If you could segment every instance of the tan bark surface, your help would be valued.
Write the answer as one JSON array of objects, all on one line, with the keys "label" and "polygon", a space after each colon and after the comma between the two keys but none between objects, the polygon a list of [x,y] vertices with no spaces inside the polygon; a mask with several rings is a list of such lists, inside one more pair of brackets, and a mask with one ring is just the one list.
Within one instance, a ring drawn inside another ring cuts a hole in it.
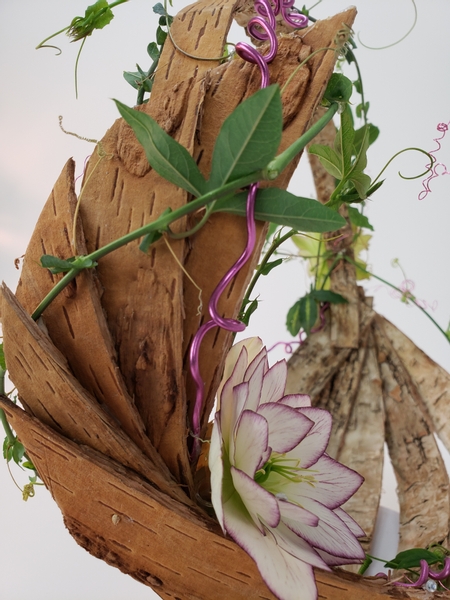
[{"label": "tan bark surface", "polygon": [[404,364],[417,387],[423,402],[426,407],[437,433],[446,447],[450,452],[450,375],[441,366],[436,363],[421,350],[404,334],[386,319],[382,319],[383,328],[397,354]]},{"label": "tan bark surface", "polygon": [[450,512],[449,501],[449,482],[444,463],[437,447],[428,415],[422,411],[423,402],[417,389],[384,332],[381,318],[374,323],[374,330],[383,385],[383,390],[386,418],[387,442],[398,485],[398,493],[400,508],[400,535],[399,550],[415,547],[425,547],[429,544],[445,540],[448,535],[448,525]]},{"label": "tan bark surface", "polygon": [[336,457],[342,463],[360,473],[364,478],[364,483],[360,488],[343,507],[358,523],[366,533],[366,539],[361,541],[365,551],[369,550],[374,531],[381,494],[385,434],[384,423],[385,417],[380,374],[377,359],[376,351],[372,334],[369,334],[368,346],[356,399],[348,424],[342,446]]},{"label": "tan bark surface", "polygon": [[151,459],[145,456],[112,418],[103,411],[95,400],[80,384],[70,371],[66,359],[52,343],[48,336],[26,313],[10,290],[3,284],[1,291],[3,317],[7,325],[4,329],[4,346],[7,359],[9,375],[18,388],[20,397],[29,411],[43,423],[74,440],[87,445],[131,468],[156,485],[166,493],[182,502],[188,502],[187,497],[171,478],[166,467],[157,453],[153,452]]},{"label": "tan bark surface", "polygon": [[[144,482],[131,471],[93,450],[79,445],[64,438],[29,415],[3,397],[0,401],[0,405],[6,412],[9,420],[28,450],[51,493],[64,515],[66,526],[77,542],[92,554],[149,586],[162,598],[184,600],[218,600],[223,598],[235,600],[275,600],[275,596],[265,586],[252,559],[230,539],[224,538],[215,522],[172,500]],[[431,595],[421,590],[400,589],[386,584],[382,579],[364,578],[348,573],[331,573],[315,571],[319,598],[325,600],[344,600],[429,599]],[[71,490],[63,483],[70,463]],[[434,599],[444,598],[444,594],[433,594]]]},{"label": "tan bark surface", "polygon": [[[94,270],[85,270],[49,305],[42,319],[54,344],[64,355],[75,376],[83,387],[96,398],[98,402],[118,420],[124,430],[146,455],[154,458],[157,454],[145,433],[143,423],[127,390],[117,364],[115,349],[100,301],[100,291]],[[40,258],[44,253],[61,258],[67,258],[74,255],[74,246],[72,238],[73,221],[77,200],[74,189],[74,163],[71,158],[66,164],[51,193],[42,211],[28,246],[16,295],[26,312],[31,313],[61,278],[63,274],[55,275],[40,266]],[[77,254],[87,254],[84,234],[79,221],[76,236]],[[20,390],[22,385],[17,380],[16,384]]]}]

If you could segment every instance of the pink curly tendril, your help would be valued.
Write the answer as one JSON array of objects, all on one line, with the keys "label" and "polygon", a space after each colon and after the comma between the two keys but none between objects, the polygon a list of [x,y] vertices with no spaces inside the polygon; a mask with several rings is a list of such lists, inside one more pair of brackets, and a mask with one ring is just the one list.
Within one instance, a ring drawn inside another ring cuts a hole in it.
[{"label": "pink curly tendril", "polygon": [[439,581],[440,585],[446,589],[447,589],[442,583],[442,581],[450,576],[450,557],[446,557],[443,569],[440,571],[433,571],[429,566],[426,560],[422,559],[420,561],[420,571],[419,578],[414,582],[409,581],[408,583],[402,582],[393,582],[393,585],[404,587],[416,587],[414,588],[423,587],[430,591],[435,591],[437,588],[436,581]]},{"label": "pink curly tendril", "polygon": [[[216,326],[232,332],[241,332],[246,328],[245,324],[237,320],[224,318],[218,314],[218,303],[223,291],[249,259],[253,252],[256,240],[256,230],[254,216],[254,208],[258,186],[256,182],[249,187],[246,210],[247,216],[247,245],[242,255],[221,280],[211,296],[208,307],[211,319],[200,327],[193,339],[190,349],[190,371],[196,385],[196,397],[192,420],[192,430],[191,434],[194,439],[190,457],[193,462],[198,458],[200,451],[201,414],[204,401],[204,383],[201,376],[199,366],[199,352],[202,341],[206,333]],[[275,31],[276,27],[276,15],[281,12],[284,19],[292,26],[298,28],[305,26],[308,21],[307,17],[292,12],[293,0],[284,1],[276,0],[274,9],[268,0],[255,0],[255,9],[258,15],[250,20],[248,24],[248,29],[252,36],[259,40],[269,40],[269,51],[265,56],[261,56],[253,47],[246,43],[241,42],[236,45],[236,51],[239,56],[246,61],[259,66],[261,73],[261,88],[267,87],[269,83],[269,76],[268,63],[274,59],[278,51],[278,42]]]},{"label": "pink curly tendril", "polygon": [[435,155],[441,148],[440,140],[444,138],[449,128],[450,121],[447,123],[440,123],[437,125],[437,129],[442,135],[432,140],[437,143],[437,147],[428,153],[435,159],[433,163],[426,164],[426,168],[431,169],[431,174],[422,181],[423,190],[419,194],[417,199],[422,200],[431,192],[430,185],[431,180],[442,175],[450,175],[450,173],[445,164],[437,162]]},{"label": "pink curly tendril", "polygon": [[398,299],[407,304],[409,300],[413,301],[416,305],[425,310],[429,310],[436,311],[438,304],[437,300],[434,300],[431,304],[425,300],[419,299],[415,297],[413,293],[415,289],[415,282],[410,279],[406,279],[400,284],[399,289],[401,291],[392,290],[389,292],[392,298]]}]

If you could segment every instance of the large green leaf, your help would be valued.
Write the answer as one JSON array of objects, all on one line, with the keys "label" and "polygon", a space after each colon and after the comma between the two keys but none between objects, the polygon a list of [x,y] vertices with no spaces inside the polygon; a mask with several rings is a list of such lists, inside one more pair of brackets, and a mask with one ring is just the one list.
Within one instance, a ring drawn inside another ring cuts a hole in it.
[{"label": "large green leaf", "polygon": [[355,131],[354,131],[351,112],[348,104],[340,116],[340,127],[337,133],[334,144],[336,152],[341,156],[342,166],[341,170],[344,176],[349,172],[351,166],[351,162]]},{"label": "large green leaf", "polygon": [[279,85],[272,85],[257,92],[237,107],[225,121],[218,136],[213,152],[211,173],[208,186],[210,190],[218,188],[233,180],[264,168],[274,158],[280,144],[282,132],[282,109]]},{"label": "large green leaf", "polygon": [[[255,207],[255,219],[262,220],[290,227],[299,231],[320,232],[334,231],[346,225],[345,219],[332,209],[322,205],[318,201],[308,198],[298,197],[284,190],[276,188],[266,188],[258,191]],[[225,212],[245,216],[247,193],[240,193],[236,195],[225,197],[216,201],[213,212]]]},{"label": "large green leaf", "polygon": [[115,99],[116,104],[121,115],[132,128],[138,140],[143,147],[149,163],[155,171],[167,180],[197,197],[206,193],[206,183],[195,161],[184,147],[171,137],[160,127],[156,121],[146,114],[128,107]]}]

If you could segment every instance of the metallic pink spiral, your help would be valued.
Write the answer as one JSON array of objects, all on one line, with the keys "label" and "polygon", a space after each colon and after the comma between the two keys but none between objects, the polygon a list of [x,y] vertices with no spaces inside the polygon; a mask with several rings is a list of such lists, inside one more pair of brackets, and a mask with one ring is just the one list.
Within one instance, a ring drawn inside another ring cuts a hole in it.
[{"label": "metallic pink spiral", "polygon": [[[247,242],[244,252],[222,279],[211,296],[208,307],[211,320],[201,326],[194,337],[190,349],[190,371],[197,388],[195,404],[192,419],[192,435],[194,439],[191,454],[192,462],[198,458],[200,450],[200,442],[201,416],[204,400],[204,383],[201,376],[199,366],[199,354],[202,341],[206,333],[216,326],[232,332],[241,332],[246,328],[245,324],[237,320],[221,317],[218,312],[218,302],[225,289],[252,255],[256,240],[256,232],[254,216],[254,209],[258,184],[251,184],[248,192],[246,213],[247,217]],[[287,22],[294,27],[302,27],[296,17],[292,17],[291,8],[295,1],[275,0],[275,11],[268,0],[255,0],[255,10],[259,14],[248,22],[248,31],[256,40],[269,40],[269,52],[263,56],[254,48],[247,43],[239,42],[236,46],[236,52],[243,60],[259,66],[261,73],[261,88],[267,87],[269,83],[269,72],[267,64],[274,59],[278,51],[278,41],[276,35],[276,16],[280,11]],[[304,17],[306,21],[299,19],[307,24],[308,19]]]}]

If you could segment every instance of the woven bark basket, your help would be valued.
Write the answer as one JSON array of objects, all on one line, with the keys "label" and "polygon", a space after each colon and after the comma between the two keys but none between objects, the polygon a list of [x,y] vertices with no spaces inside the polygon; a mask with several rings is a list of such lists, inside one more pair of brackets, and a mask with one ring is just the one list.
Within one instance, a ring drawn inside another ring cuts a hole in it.
[{"label": "woven bark basket", "polygon": [[[188,460],[188,424],[193,402],[193,386],[187,375],[187,347],[207,312],[198,310],[198,292],[180,268],[181,263],[200,288],[205,307],[212,290],[245,246],[245,220],[227,215],[217,215],[190,241],[170,241],[172,253],[162,239],[145,256],[134,242],[102,259],[96,269],[82,272],[55,300],[36,323],[28,316],[60,278],[37,266],[42,253],[64,258],[89,252],[158,217],[169,206],[174,210],[188,201],[187,194],[159,177],[149,166],[130,129],[119,119],[108,131],[88,165],[80,211],[74,227],[77,199],[74,189],[74,163],[68,160],[43,210],[27,250],[16,296],[2,286],[2,315],[5,353],[10,376],[17,387],[23,410],[2,396],[0,403],[62,513],[69,532],[87,551],[155,590],[161,598],[192,600],[274,598],[263,582],[253,561],[197,506],[193,473]],[[181,53],[167,39],[149,104],[142,107],[193,154],[204,174],[208,173],[212,147],[224,118],[260,85],[256,68],[238,59],[224,65],[194,59]],[[179,46],[194,56],[219,57],[234,13],[244,14],[246,8],[233,1],[221,0],[214,2],[201,1],[181,11],[174,20],[171,33]],[[284,97],[282,150],[306,130],[334,67],[335,53],[326,51],[315,55],[290,83]],[[305,30],[280,37],[280,53],[271,66],[271,80],[282,85],[301,60],[318,48],[333,47],[353,21],[356,11],[351,9]],[[350,573],[316,573],[320,598],[359,599],[426,597],[426,593],[401,590],[384,585],[384,581],[360,578]],[[202,423],[204,432],[231,339],[228,333],[212,332],[205,340],[200,358],[207,394]],[[219,308],[226,316],[235,317],[265,236],[265,226],[260,222],[254,258],[229,287]],[[285,188],[296,165],[292,164],[274,184]],[[179,230],[189,228],[189,219],[176,223]]]}]

